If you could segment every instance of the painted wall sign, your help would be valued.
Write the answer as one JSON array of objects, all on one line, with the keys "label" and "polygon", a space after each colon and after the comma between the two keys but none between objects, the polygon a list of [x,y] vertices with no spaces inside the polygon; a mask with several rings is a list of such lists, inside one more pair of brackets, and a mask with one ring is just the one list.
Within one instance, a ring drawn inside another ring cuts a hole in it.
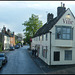
[{"label": "painted wall sign", "polygon": [[63,19],[63,23],[68,24],[74,24],[72,23],[74,22],[69,19]]}]

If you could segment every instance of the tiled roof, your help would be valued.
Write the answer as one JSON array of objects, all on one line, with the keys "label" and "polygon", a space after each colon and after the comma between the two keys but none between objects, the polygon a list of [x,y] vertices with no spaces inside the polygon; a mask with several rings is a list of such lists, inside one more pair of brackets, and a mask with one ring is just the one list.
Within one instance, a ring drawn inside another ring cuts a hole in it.
[{"label": "tiled roof", "polygon": [[[15,35],[13,33],[6,31],[5,31],[4,35],[6,35],[10,37],[13,37]],[[2,32],[1,32],[2,34],[4,33]]]},{"label": "tiled roof", "polygon": [[47,23],[44,24],[36,33],[33,37],[33,38],[41,35],[49,32],[49,31],[58,21],[61,17],[66,11],[63,12],[58,16],[51,20]]},{"label": "tiled roof", "polygon": [[10,37],[12,36],[6,31],[5,34],[9,36]]}]

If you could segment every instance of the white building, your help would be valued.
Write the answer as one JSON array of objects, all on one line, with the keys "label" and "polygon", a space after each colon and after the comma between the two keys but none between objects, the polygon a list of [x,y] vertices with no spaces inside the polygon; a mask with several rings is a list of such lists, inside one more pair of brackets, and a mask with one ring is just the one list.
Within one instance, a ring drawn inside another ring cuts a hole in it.
[{"label": "white building", "polygon": [[64,7],[64,3],[62,7],[62,4],[61,6],[57,8],[57,17],[53,18],[53,14],[51,14],[49,13],[47,17],[47,23],[46,23],[37,31],[35,35],[32,39],[32,41],[31,48],[34,49],[36,48],[38,52],[38,57],[39,57],[45,62],[49,65],[62,65],[71,64],[75,64],[75,18],[73,14],[69,8],[66,10],[65,5]]},{"label": "white building", "polygon": [[1,38],[0,42],[2,43],[2,50],[9,50],[10,48],[10,37],[11,35],[6,31],[6,27],[3,27],[2,32],[0,32],[0,40]]},{"label": "white building", "polygon": [[10,49],[10,37],[6,35],[4,35],[4,50],[6,50]]}]

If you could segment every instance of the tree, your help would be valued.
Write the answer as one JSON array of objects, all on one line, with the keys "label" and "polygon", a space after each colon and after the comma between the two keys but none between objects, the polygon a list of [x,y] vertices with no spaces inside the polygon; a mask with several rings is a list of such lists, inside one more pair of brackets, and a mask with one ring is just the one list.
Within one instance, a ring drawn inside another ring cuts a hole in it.
[{"label": "tree", "polygon": [[22,33],[18,33],[17,36],[22,38],[22,36],[23,38]]},{"label": "tree", "polygon": [[0,53],[2,50],[2,43],[0,41]]},{"label": "tree", "polygon": [[15,40],[16,44],[21,43],[21,42],[23,39],[22,33],[19,33],[15,35]]},{"label": "tree", "polygon": [[22,31],[25,31],[25,33],[24,33],[26,37],[25,41],[29,44],[30,44],[30,38],[34,36],[34,35],[41,26],[42,28],[42,21],[40,21],[38,15],[36,15],[32,14],[28,21],[26,21],[21,25],[24,25],[26,28]]}]

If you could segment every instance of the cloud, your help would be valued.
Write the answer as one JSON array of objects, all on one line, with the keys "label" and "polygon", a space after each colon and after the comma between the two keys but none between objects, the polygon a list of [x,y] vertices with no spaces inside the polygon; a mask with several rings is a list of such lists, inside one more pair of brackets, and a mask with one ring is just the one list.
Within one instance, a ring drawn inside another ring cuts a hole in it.
[{"label": "cloud", "polygon": [[[0,1],[0,26],[2,29],[3,25],[7,26],[5,27],[11,29],[11,31],[15,31],[15,33],[22,32],[23,33],[24,26],[22,26],[22,23],[26,20],[28,20],[32,13],[33,14],[38,15],[40,20],[44,23],[43,24],[47,21],[47,14],[48,13],[54,13],[52,14],[57,15],[57,7],[60,6],[61,6],[61,2],[65,3],[65,6],[71,8],[72,12],[75,13],[74,8],[73,8],[75,5],[75,1]],[[46,14],[46,10],[48,12]]]},{"label": "cloud", "polygon": [[1,29],[5,26],[6,28],[6,25],[8,29],[9,27],[9,25],[5,23],[0,22],[0,29]]},{"label": "cloud", "polygon": [[6,31],[8,29],[10,29],[12,33],[14,28],[13,25],[1,22],[0,23],[0,29],[2,30],[3,27],[6,27]]},{"label": "cloud", "polygon": [[42,18],[43,16],[44,15],[39,15],[39,18]]},{"label": "cloud", "polygon": [[75,1],[0,1],[0,9],[1,7],[10,8],[27,8],[28,10],[28,8],[42,10],[46,10],[44,9],[49,10],[55,9],[56,6],[57,8],[59,4],[61,7],[61,2],[65,3],[65,6],[75,5]]},{"label": "cloud", "polygon": [[[35,9],[51,9],[49,7],[52,6],[53,7],[56,6],[58,3],[57,1],[0,1],[0,5],[1,7],[8,7],[8,8],[35,8]],[[55,4],[54,3],[55,3]],[[53,4],[54,4],[54,5]],[[47,8],[48,7],[48,8]]]}]

